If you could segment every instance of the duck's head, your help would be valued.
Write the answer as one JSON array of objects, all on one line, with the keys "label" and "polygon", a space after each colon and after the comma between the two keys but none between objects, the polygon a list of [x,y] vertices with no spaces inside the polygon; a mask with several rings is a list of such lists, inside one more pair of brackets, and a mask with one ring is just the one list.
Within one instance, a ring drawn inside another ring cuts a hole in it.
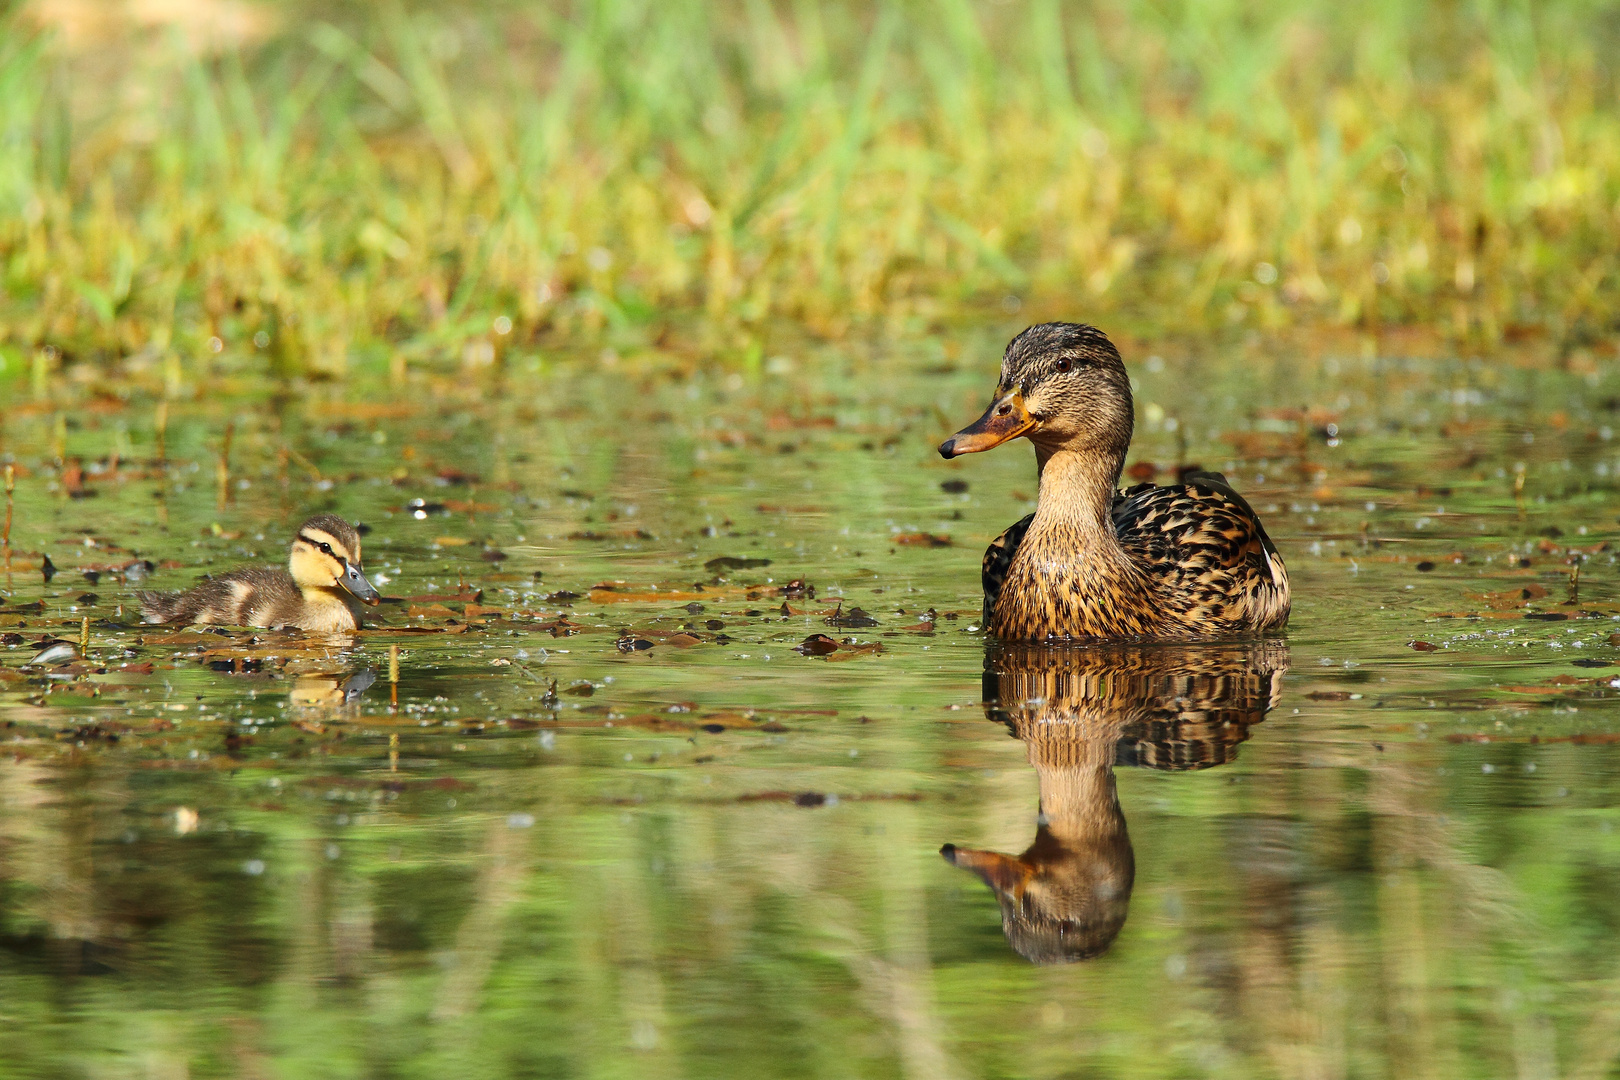
[{"label": "duck's head", "polygon": [[309,588],[341,587],[369,606],[379,604],[382,598],[364,576],[361,563],[361,538],[357,529],[347,521],[335,515],[318,515],[305,521],[300,527],[291,549],[289,571],[299,586]]},{"label": "duck's head", "polygon": [[995,398],[981,418],[944,441],[937,449],[947,460],[962,454],[985,451],[1022,435],[1046,452],[1063,450],[1124,455],[1133,431],[1133,409],[1129,378],[1116,348],[1101,331],[1083,324],[1047,323],[1029,327],[1012,340],[1005,351]]},{"label": "duck's head", "polygon": [[1059,841],[1043,826],[1031,847],[1018,858],[993,851],[960,848],[947,843],[940,854],[955,866],[973,871],[992,888],[1001,906],[1004,934],[1017,952],[1036,964],[1059,964],[1091,959],[1108,950],[1126,922],[1134,879],[1134,855],[1117,808],[1119,830],[1078,845]]}]

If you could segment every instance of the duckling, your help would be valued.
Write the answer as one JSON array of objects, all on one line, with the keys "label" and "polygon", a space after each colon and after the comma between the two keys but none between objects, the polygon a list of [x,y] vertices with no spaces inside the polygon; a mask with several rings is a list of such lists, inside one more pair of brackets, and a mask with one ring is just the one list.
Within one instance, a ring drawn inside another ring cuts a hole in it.
[{"label": "duckling", "polygon": [[146,623],[215,624],[260,627],[297,627],[308,631],[329,633],[356,630],[362,625],[357,600],[371,606],[381,602],[381,597],[364,576],[361,567],[361,538],[356,528],[341,517],[325,514],[309,518],[300,526],[291,548],[288,569],[253,567],[237,569],[206,580],[192,589],[176,593],[143,591],[137,594]]},{"label": "duckling", "polygon": [[1284,563],[1251,507],[1218,472],[1194,472],[1172,486],[1139,485],[1121,493],[1116,488],[1134,428],[1130,382],[1117,349],[1100,330],[1081,324],[1049,323],[1027,328],[1005,350],[995,399],[980,419],[939,445],[944,458],[987,450],[1020,436],[1034,443],[1040,487],[1035,511],[1002,533],[987,549],[982,566],[985,629],[1002,640],[1123,639],[1187,639],[1259,634],[1285,627],[1290,609],[1290,590]]}]

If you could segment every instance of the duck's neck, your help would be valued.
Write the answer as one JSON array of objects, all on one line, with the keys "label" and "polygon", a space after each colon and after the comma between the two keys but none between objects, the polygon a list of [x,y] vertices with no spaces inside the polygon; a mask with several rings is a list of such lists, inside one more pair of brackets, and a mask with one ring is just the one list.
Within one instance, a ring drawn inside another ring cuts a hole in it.
[{"label": "duck's neck", "polygon": [[1048,449],[1037,444],[1037,461],[1039,472],[1039,494],[1031,531],[1061,533],[1067,546],[1072,545],[1083,552],[1103,554],[1116,553],[1123,556],[1113,527],[1111,513],[1115,489],[1123,463],[1123,455],[1104,451],[1077,451]]},{"label": "duck's neck", "polygon": [[360,617],[359,608],[347,592],[338,588],[306,584],[299,587],[307,611],[324,613],[335,622],[341,623],[345,612],[358,626]]},{"label": "duck's neck", "polygon": [[1113,768],[1114,742],[1107,741],[1079,755],[1081,760],[1061,765],[1036,763],[1040,794],[1040,811],[1047,828],[1054,837],[1067,844],[1090,841],[1124,832],[1125,823],[1118,799]]}]

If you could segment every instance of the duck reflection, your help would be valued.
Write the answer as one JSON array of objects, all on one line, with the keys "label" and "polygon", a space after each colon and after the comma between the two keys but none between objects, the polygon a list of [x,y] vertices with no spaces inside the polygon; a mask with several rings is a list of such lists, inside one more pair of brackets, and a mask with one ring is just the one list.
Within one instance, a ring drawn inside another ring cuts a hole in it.
[{"label": "duck reflection", "polygon": [[361,696],[377,679],[374,669],[366,668],[357,672],[309,673],[297,675],[289,692],[289,701],[295,710],[310,712],[322,712],[340,710],[357,702]]},{"label": "duck reflection", "polygon": [[1274,705],[1287,664],[1287,646],[1278,641],[1239,644],[1057,647],[995,646],[985,659],[984,702],[985,713],[1025,743],[1039,782],[1039,811],[1034,842],[1019,856],[945,845],[940,853],[954,865],[974,871],[993,889],[1000,903],[1004,933],[1014,950],[1036,964],[1070,963],[1095,957],[1109,949],[1126,921],[1134,877],[1134,855],[1116,789],[1114,765],[1132,765],[1168,771],[1200,770],[1234,760],[1238,745]]}]

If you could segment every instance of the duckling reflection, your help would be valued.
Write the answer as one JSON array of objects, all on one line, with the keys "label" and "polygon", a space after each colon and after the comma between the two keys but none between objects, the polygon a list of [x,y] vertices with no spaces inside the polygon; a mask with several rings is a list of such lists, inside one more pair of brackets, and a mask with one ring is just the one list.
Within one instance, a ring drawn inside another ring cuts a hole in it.
[{"label": "duckling reflection", "polygon": [[1234,760],[1237,746],[1275,704],[1287,663],[1287,646],[1277,641],[1224,645],[1087,647],[1008,646],[988,654],[983,688],[985,713],[1025,743],[1040,786],[1036,838],[1020,856],[944,845],[940,853],[954,865],[974,871],[992,888],[1000,903],[1004,933],[1014,950],[1036,964],[1070,963],[1100,956],[1112,945],[1126,921],[1135,873],[1134,854],[1116,789],[1115,764],[1175,771],[1199,770]]},{"label": "duckling reflection", "polygon": [[340,710],[357,703],[362,695],[377,679],[374,669],[366,668],[354,673],[314,673],[298,675],[289,693],[289,702],[295,710],[318,712]]}]

